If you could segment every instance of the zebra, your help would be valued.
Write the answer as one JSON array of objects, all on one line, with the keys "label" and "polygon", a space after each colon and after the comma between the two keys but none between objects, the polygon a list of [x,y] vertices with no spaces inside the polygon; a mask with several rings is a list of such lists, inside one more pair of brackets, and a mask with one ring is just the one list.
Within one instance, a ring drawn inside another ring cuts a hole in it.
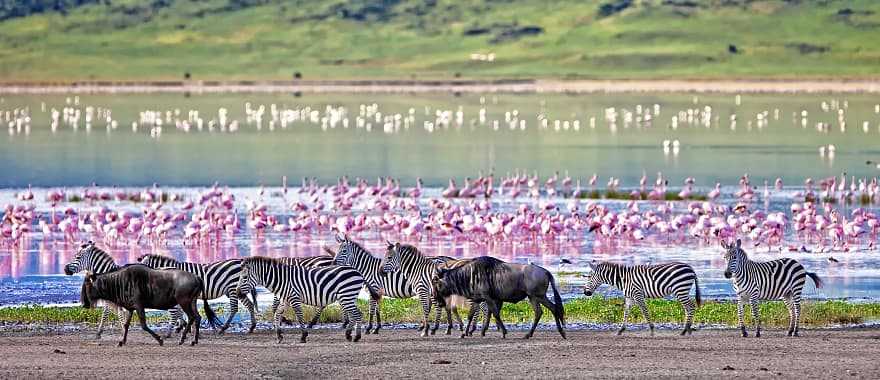
[{"label": "zebra", "polygon": [[[435,272],[441,268],[451,269],[456,268],[468,262],[470,260],[461,260],[446,256],[425,257],[414,245],[403,245],[396,243],[387,242],[386,256],[381,265],[381,273],[386,274],[396,272],[402,273],[409,281],[410,286],[418,296],[424,312],[424,327],[422,331],[422,336],[428,336],[428,317],[431,307],[436,306],[436,314],[434,327],[430,330],[430,334],[434,335],[439,327],[441,308],[434,300],[432,294],[433,290],[432,281]],[[462,332],[464,328],[464,324],[454,304],[447,303],[446,311],[447,323],[446,335],[450,335],[452,330],[452,317],[453,311]],[[487,308],[486,303],[480,303],[481,310]]]},{"label": "zebra", "polygon": [[697,277],[693,269],[690,265],[678,262],[650,265],[627,266],[608,262],[588,264],[592,270],[588,275],[583,291],[586,296],[591,296],[600,285],[605,284],[612,285],[622,291],[625,298],[623,321],[616,335],[620,335],[625,331],[628,319],[629,310],[634,303],[639,307],[649,326],[651,335],[654,336],[654,325],[651,319],[645,302],[645,298],[658,298],[673,295],[682,304],[686,317],[685,325],[681,335],[691,334],[695,306],[690,297],[690,290],[693,285],[695,289],[696,306],[701,306],[701,295]]},{"label": "zebra", "polygon": [[[94,274],[102,274],[118,270],[120,268],[109,254],[97,247],[93,241],[89,241],[82,245],[71,262],[65,265],[64,270],[65,274],[69,276],[84,271]],[[109,318],[110,313],[115,309],[120,322],[127,320],[129,312],[111,303],[102,301],[104,303],[95,339],[100,339],[103,333],[105,321]]]},{"label": "zebra", "polygon": [[[334,258],[335,252],[325,247],[324,249],[330,255],[317,256],[300,258],[298,257],[287,257],[275,258],[280,262],[286,265],[298,266],[302,267],[311,268],[324,267],[334,265]],[[317,323],[324,308],[323,307],[317,310],[313,319],[309,322],[308,327],[311,328]],[[273,315],[279,306],[280,302],[280,299],[277,295],[273,297],[273,302],[271,311]],[[286,317],[282,316],[280,321],[285,324],[294,324],[289,320]]]},{"label": "zebra", "polygon": [[[152,254],[139,256],[137,261],[152,268],[173,267],[196,275],[204,282],[207,299],[215,299],[226,295],[229,299],[229,311],[225,324],[218,330],[218,334],[223,334],[229,327],[233,317],[237,314],[239,299],[250,314],[251,322],[248,333],[252,333],[256,326],[255,303],[256,305],[256,292],[253,286],[245,284],[245,288],[238,289],[242,259],[230,259],[208,264],[203,264],[187,262],[182,262],[170,257]],[[249,294],[253,297],[253,302],[246,297],[239,298],[237,294]]]},{"label": "zebra", "polygon": [[750,305],[756,329],[755,337],[760,337],[760,318],[758,306],[758,300],[771,300],[782,299],[788,309],[790,318],[788,336],[798,336],[802,293],[808,275],[819,289],[824,285],[816,273],[808,272],[798,261],[788,258],[784,258],[766,262],[751,261],[741,246],[741,242],[738,238],[735,244],[728,244],[722,240],[721,246],[726,250],[724,257],[726,264],[724,276],[732,281],[733,287],[737,295],[737,309],[739,324],[743,338],[748,336],[744,321],[744,306],[747,301]]},{"label": "zebra", "polygon": [[344,315],[353,323],[347,326],[345,334],[347,340],[352,341],[352,324],[355,326],[356,331],[353,341],[358,342],[361,337],[362,314],[357,306],[358,295],[364,286],[364,277],[354,268],[342,266],[331,266],[314,268],[286,265],[275,259],[266,257],[254,256],[242,260],[239,282],[240,289],[245,288],[250,283],[265,287],[283,300],[274,314],[274,324],[279,344],[283,340],[280,327],[281,316],[289,305],[293,308],[300,326],[301,334],[300,342],[305,343],[308,333],[308,329],[303,320],[302,304],[314,305],[320,308],[335,302],[339,302]]}]

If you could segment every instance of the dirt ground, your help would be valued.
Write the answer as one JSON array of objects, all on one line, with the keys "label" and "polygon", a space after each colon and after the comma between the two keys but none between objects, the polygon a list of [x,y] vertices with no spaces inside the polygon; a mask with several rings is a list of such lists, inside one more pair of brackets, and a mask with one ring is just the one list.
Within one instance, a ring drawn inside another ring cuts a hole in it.
[{"label": "dirt ground", "polygon": [[569,331],[569,340],[562,340],[555,332],[538,331],[532,340],[522,340],[523,331],[513,331],[505,341],[494,330],[486,337],[459,338],[455,336],[419,337],[414,330],[388,330],[366,337],[361,343],[348,343],[339,330],[314,330],[306,344],[298,343],[298,334],[290,331],[281,345],[275,343],[273,335],[265,330],[249,336],[241,334],[215,335],[209,330],[197,347],[178,346],[172,342],[161,347],[142,331],[132,328],[126,347],[116,347],[119,329],[110,330],[101,341],[93,340],[91,330],[49,335],[30,332],[0,332],[0,378],[67,378],[136,376],[146,378],[170,377],[271,378],[373,378],[486,377],[491,378],[682,377],[874,378],[880,378],[880,330],[804,330],[801,338],[787,338],[782,331],[767,330],[762,338],[742,338],[733,330],[700,330],[690,337],[680,337],[670,331],[662,331],[652,338],[644,331],[632,331],[619,338],[608,331]]}]

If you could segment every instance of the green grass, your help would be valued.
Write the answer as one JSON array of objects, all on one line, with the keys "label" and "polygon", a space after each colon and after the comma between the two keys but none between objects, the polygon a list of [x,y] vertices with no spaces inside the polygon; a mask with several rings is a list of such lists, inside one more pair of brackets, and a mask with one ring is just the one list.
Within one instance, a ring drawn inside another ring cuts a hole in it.
[{"label": "green grass", "polygon": [[[804,302],[802,309],[802,325],[820,327],[857,324],[880,319],[880,303],[851,303],[843,301]],[[80,307],[60,307],[22,306],[0,309],[0,322],[32,324],[37,323],[49,324],[72,323],[97,323],[100,315],[100,309],[87,310]],[[622,320],[623,300],[618,298],[606,299],[598,297],[576,298],[565,303],[566,322],[607,323],[618,323]],[[695,320],[697,324],[736,326],[737,322],[735,302],[708,301],[696,311]],[[419,323],[422,317],[417,299],[389,299],[382,302],[382,320],[389,323]],[[650,300],[648,309],[656,323],[682,323],[685,316],[678,302],[666,300]],[[782,302],[765,302],[760,305],[763,326],[781,327],[788,326],[788,313]],[[534,315],[528,302],[521,302],[517,304],[506,304],[502,310],[502,317],[506,323],[530,323]],[[326,308],[320,320],[325,323],[341,321],[341,315],[338,307],[333,306]],[[644,323],[638,308],[632,308],[629,320],[637,323]],[[545,310],[542,322],[553,323],[552,315]],[[305,308],[304,313],[307,320],[312,318],[315,309]],[[162,320],[161,314],[148,317],[153,323]],[[265,320],[272,320],[267,310],[263,310],[261,317]],[[226,317],[222,308],[217,310],[217,316]],[[360,305],[363,311],[367,311],[367,303],[362,301]],[[747,323],[751,323],[750,314],[747,307]],[[289,311],[285,314],[292,319],[293,313]]]},{"label": "green grass", "polygon": [[[170,0],[156,1],[116,0],[91,2],[59,12],[50,10],[21,17],[0,12],[0,56],[0,77],[5,81],[105,80],[183,80],[186,72],[195,80],[293,79],[295,72],[307,79],[395,78],[400,79],[507,78],[808,78],[877,77],[880,72],[880,3],[871,0],[783,1],[710,0],[693,2],[654,0],[635,1],[625,9],[599,13],[618,0],[496,1],[474,0],[355,0],[259,0]],[[494,62],[471,61],[472,53],[495,53]]]},{"label": "green grass", "polygon": [[[608,190],[603,193],[597,190],[590,190],[592,191],[582,193],[579,197],[579,199],[604,199],[627,200],[633,199],[633,196],[630,191],[626,191]],[[667,191],[664,195],[664,201],[681,201],[685,200],[700,201],[704,201],[709,200],[707,196],[703,194],[692,193],[686,198],[679,197],[678,192]],[[637,200],[648,200],[649,193],[644,191],[640,191]]]}]

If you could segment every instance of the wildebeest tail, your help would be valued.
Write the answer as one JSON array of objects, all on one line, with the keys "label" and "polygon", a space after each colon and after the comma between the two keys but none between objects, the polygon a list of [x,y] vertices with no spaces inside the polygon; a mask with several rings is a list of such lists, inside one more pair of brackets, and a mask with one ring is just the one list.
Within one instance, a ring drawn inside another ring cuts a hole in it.
[{"label": "wildebeest tail", "polygon": [[817,288],[822,288],[824,284],[823,282],[816,273],[810,272],[806,272],[807,276],[809,276],[814,282]]},{"label": "wildebeest tail", "polygon": [[554,306],[558,315],[563,326],[565,325],[564,312],[564,308],[563,301],[557,289],[554,276],[548,272],[548,274],[550,277],[550,284],[553,291],[554,299]]},{"label": "wildebeest tail", "polygon": [[694,280],[695,296],[696,305],[699,307],[701,306],[701,293],[699,285],[698,278],[695,276]]},{"label": "wildebeest tail", "polygon": [[209,323],[214,330],[217,326],[221,324],[217,316],[210,306],[208,300],[207,296],[207,292],[204,288],[204,286],[202,286],[201,290],[203,302],[204,306],[203,306],[206,317]]}]

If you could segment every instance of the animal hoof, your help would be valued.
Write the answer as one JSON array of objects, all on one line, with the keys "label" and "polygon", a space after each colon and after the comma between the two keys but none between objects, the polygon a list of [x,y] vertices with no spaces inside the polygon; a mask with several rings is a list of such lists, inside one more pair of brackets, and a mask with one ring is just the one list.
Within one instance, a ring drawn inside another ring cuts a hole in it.
[{"label": "animal hoof", "polygon": [[120,347],[121,347],[125,344],[122,342],[118,342],[117,346]]},{"label": "animal hoof", "polygon": [[353,341],[356,342],[360,341],[361,337],[362,337],[361,334],[356,334]]},{"label": "animal hoof", "polygon": [[748,333],[744,331],[742,333],[742,337],[748,337]]},{"label": "animal hoof", "polygon": [[525,334],[527,335],[523,336],[524,337],[522,338],[526,340],[531,338],[531,335],[530,334]]},{"label": "animal hoof", "polygon": [[305,336],[304,336],[300,338],[300,343],[306,343],[307,341]]},{"label": "animal hoof", "polygon": [[199,342],[194,341],[192,342],[191,343],[191,344],[189,345],[194,346]]},{"label": "animal hoof", "polygon": [[[352,336],[349,334],[346,335],[346,340],[350,342],[353,340]],[[304,339],[303,342],[305,342]]]}]

